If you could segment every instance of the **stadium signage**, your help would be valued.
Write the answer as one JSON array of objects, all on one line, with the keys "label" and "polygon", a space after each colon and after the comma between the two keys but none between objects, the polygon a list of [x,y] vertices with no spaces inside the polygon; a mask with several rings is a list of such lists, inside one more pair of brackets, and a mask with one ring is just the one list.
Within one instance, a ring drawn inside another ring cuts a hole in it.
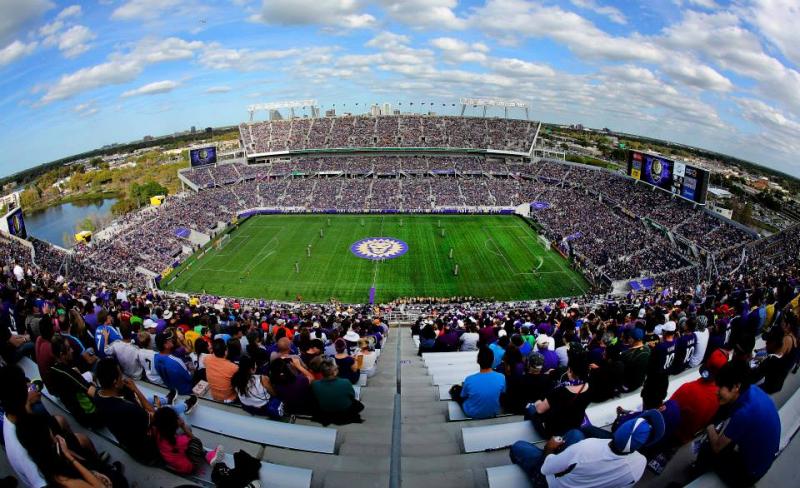
[{"label": "stadium signage", "polygon": [[638,151],[629,151],[627,171],[628,176],[674,194],[685,199],[702,205],[706,204],[706,199],[709,180],[709,175],[708,171],[658,155],[651,154]]},{"label": "stadium signage", "polygon": [[408,245],[403,241],[389,237],[374,237],[360,240],[352,244],[350,249],[353,254],[360,258],[372,260],[381,260],[397,258],[405,254],[408,250]]},{"label": "stadium signage", "polygon": [[20,207],[6,214],[3,220],[3,229],[10,235],[23,239],[27,239],[27,233],[22,210]]}]

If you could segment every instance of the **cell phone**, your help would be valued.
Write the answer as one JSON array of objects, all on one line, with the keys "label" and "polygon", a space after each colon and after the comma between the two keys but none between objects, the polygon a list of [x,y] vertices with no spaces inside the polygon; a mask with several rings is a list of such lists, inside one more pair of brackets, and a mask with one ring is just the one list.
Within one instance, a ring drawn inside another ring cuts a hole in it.
[{"label": "cell phone", "polygon": [[560,436],[554,436],[553,438],[556,442],[560,443],[563,442],[563,438]]},{"label": "cell phone", "polygon": [[86,351],[89,355],[94,356],[95,354],[95,352],[93,348],[87,348]]}]

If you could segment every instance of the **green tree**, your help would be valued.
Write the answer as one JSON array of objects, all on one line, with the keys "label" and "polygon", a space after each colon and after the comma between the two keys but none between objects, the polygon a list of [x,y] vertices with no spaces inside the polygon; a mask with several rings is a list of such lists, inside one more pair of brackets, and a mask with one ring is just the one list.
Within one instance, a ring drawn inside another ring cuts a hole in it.
[{"label": "green tree", "polygon": [[142,184],[133,183],[130,187],[128,194],[129,195],[129,199],[136,203],[137,208],[147,204],[151,197],[159,195],[167,195],[168,191],[164,186],[152,180],[149,180]]}]

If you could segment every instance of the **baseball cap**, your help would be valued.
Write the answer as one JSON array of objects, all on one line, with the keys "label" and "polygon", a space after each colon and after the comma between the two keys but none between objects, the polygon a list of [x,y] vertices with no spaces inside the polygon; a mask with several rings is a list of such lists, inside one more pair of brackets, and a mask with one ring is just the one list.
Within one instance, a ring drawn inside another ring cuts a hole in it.
[{"label": "baseball cap", "polygon": [[506,330],[502,329],[501,328],[498,332],[498,337],[502,337],[507,336],[507,334]]},{"label": "baseball cap", "polygon": [[633,340],[638,341],[643,340],[644,336],[644,332],[642,328],[634,327],[631,331],[631,336]]},{"label": "baseball cap", "polygon": [[156,324],[152,319],[148,318],[143,321],[143,328],[146,329],[156,328]]},{"label": "baseball cap", "polygon": [[726,354],[719,349],[716,349],[709,357],[706,362],[701,368],[701,377],[708,379],[714,377],[720,369],[728,363],[728,358]]},{"label": "baseball cap", "polygon": [[618,452],[627,454],[652,445],[657,442],[663,437],[665,428],[664,419],[659,411],[653,409],[643,411],[640,415],[625,422],[614,432],[612,442],[614,448]]},{"label": "baseball cap", "polygon": [[668,321],[663,325],[662,330],[664,332],[675,332],[677,327],[675,322],[673,321]]},{"label": "baseball cap", "polygon": [[542,348],[546,348],[550,345],[550,340],[549,336],[541,335],[536,339],[536,343],[537,347]]}]

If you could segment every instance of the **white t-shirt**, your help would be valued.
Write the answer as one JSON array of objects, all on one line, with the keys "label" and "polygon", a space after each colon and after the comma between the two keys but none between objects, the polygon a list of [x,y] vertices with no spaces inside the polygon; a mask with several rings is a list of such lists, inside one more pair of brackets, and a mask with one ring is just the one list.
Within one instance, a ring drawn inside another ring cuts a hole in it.
[{"label": "white t-shirt", "polygon": [[362,372],[366,372],[374,368],[377,360],[378,356],[375,352],[370,352],[367,354],[361,353],[363,356],[363,361],[361,369]]},{"label": "white t-shirt", "polygon": [[710,333],[707,328],[701,332],[702,331],[695,331],[696,342],[693,356],[691,358],[689,364],[692,368],[700,366],[703,360],[708,344]]},{"label": "white t-shirt", "polygon": [[461,344],[460,349],[462,351],[473,351],[477,350],[477,344],[479,340],[479,334],[475,332],[465,332],[459,339]]},{"label": "white t-shirt", "polygon": [[559,360],[559,367],[568,367],[568,356],[569,346],[565,345],[557,348],[555,350]]},{"label": "white t-shirt", "polygon": [[46,487],[47,483],[30,457],[26,449],[22,446],[17,437],[16,432],[16,427],[4,414],[3,419],[3,434],[6,454],[8,461],[15,473],[17,478],[23,486],[34,488]]},{"label": "white t-shirt", "polygon": [[24,279],[25,275],[23,268],[20,265],[16,264],[13,270],[13,273],[17,281],[21,281]]},{"label": "white t-shirt", "polygon": [[147,379],[152,383],[159,385],[164,385],[164,383],[156,369],[154,359],[156,352],[149,349],[138,348],[138,360],[145,372]]},{"label": "white t-shirt", "polygon": [[124,375],[133,379],[141,379],[143,370],[144,369],[139,360],[139,352],[140,348],[133,344],[118,340],[104,346],[104,351],[106,355],[113,356],[117,359]]},{"label": "white t-shirt", "polygon": [[247,394],[243,395],[237,392],[240,401],[243,405],[256,408],[259,408],[267,404],[270,398],[269,394],[266,390],[261,382],[261,375],[252,375],[248,384]]},{"label": "white t-shirt", "polygon": [[[598,439],[590,438],[581,441],[568,447],[565,451],[547,457],[542,465],[541,472],[546,477],[549,488],[616,488],[633,485],[640,479],[644,472],[647,462],[646,458],[637,451],[626,455],[618,455],[612,452],[609,446],[609,439]],[[559,477],[554,476],[568,469],[573,463],[575,467],[566,475]]]}]

